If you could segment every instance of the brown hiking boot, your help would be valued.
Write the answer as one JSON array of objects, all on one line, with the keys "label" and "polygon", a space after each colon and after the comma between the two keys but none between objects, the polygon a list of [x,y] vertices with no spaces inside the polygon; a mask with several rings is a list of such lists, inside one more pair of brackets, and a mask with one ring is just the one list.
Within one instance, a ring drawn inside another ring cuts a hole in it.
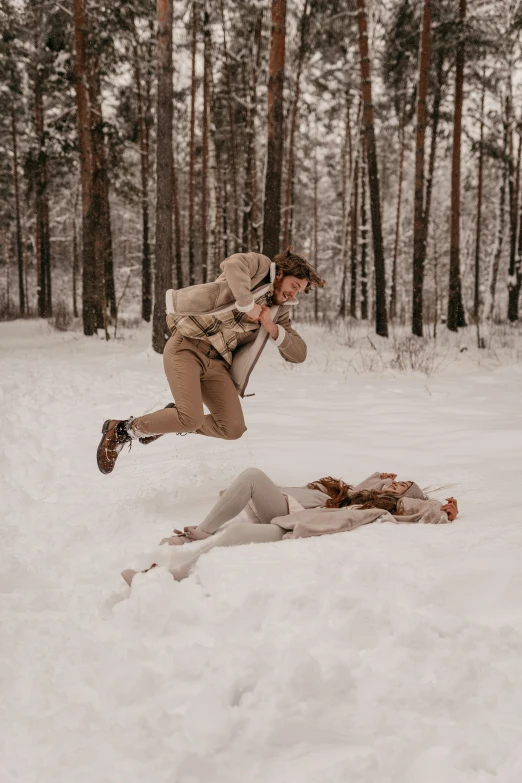
[{"label": "brown hiking boot", "polygon": [[[158,435],[153,435],[142,437],[139,438],[139,442],[144,445],[146,445],[156,440],[161,437],[162,437],[162,434],[156,434]],[[170,408],[174,408],[176,407],[175,403],[171,402],[165,406],[165,409]]]},{"label": "brown hiking boot", "polygon": [[119,454],[126,443],[131,443],[133,439],[128,432],[128,428],[133,418],[126,420],[106,420],[103,425],[102,430],[102,437],[99,444],[97,452],[97,462],[99,470],[104,474],[108,474],[112,472]]}]

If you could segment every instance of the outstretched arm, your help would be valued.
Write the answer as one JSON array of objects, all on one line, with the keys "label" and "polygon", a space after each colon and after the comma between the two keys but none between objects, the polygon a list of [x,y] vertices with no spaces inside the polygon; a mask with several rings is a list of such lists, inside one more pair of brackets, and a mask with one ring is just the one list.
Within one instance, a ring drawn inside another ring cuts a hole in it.
[{"label": "outstretched arm", "polygon": [[438,501],[433,499],[423,500],[415,499],[404,497],[401,501],[403,512],[403,516],[395,516],[395,521],[401,523],[416,522],[424,524],[445,524],[454,520],[458,513],[458,507],[454,498],[447,499],[453,503],[447,503],[443,505]]}]

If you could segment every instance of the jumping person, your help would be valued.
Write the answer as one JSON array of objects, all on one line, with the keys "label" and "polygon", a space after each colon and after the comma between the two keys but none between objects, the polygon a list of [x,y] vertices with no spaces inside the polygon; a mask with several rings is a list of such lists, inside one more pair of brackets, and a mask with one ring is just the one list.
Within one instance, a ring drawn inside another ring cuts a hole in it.
[{"label": "jumping person", "polygon": [[[398,481],[395,473],[375,473],[354,487],[330,476],[301,487],[277,487],[263,471],[251,468],[244,471],[222,495],[207,516],[198,526],[175,531],[174,536],[163,539],[160,544],[179,545],[210,539],[183,563],[170,569],[176,581],[186,578],[201,555],[218,546],[235,546],[244,544],[276,542],[284,538],[309,537],[347,531],[377,521],[437,524],[452,522],[458,514],[458,504],[454,498],[448,498],[445,505],[428,498],[414,481]],[[246,510],[251,519],[246,522],[236,522],[221,532],[222,526]],[[121,573],[126,582],[130,585],[136,572],[130,568]]]},{"label": "jumping person", "polygon": [[[239,398],[244,396],[249,377],[267,342],[272,342],[286,361],[293,363],[304,363],[307,354],[306,343],[292,327],[290,311],[298,295],[324,286],[325,282],[305,259],[289,248],[271,261],[267,256],[253,252],[233,254],[221,263],[222,274],[214,282],[196,285],[167,293],[167,324],[171,334],[163,354],[165,372],[175,402],[163,409],[137,418],[105,420],[97,453],[97,465],[103,474],[111,473],[123,445],[137,439],[148,444],[165,433],[193,433],[230,440],[239,438],[247,431]],[[203,403],[210,413],[204,416]]]}]

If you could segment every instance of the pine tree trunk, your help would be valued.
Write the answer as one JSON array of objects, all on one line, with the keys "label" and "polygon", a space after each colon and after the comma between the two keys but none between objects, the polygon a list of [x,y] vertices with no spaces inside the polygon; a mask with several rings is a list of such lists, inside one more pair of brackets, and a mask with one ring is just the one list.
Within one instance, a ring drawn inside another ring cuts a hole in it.
[{"label": "pine tree trunk", "polygon": [[284,248],[291,245],[292,237],[294,165],[294,151],[296,128],[299,106],[301,72],[306,52],[308,22],[313,9],[312,7],[308,13],[309,0],[305,0],[302,15],[300,21],[300,38],[298,50],[297,65],[295,71],[294,95],[291,108],[287,166],[286,193],[284,209],[284,217],[283,244]]},{"label": "pine tree trunk", "polygon": [[174,255],[176,279],[176,288],[180,290],[183,286],[182,246],[182,239],[181,216],[179,198],[178,175],[176,161],[173,153],[173,208],[174,230]]},{"label": "pine tree trunk", "polygon": [[232,223],[234,234],[234,251],[237,250],[240,244],[240,230],[238,212],[239,203],[238,186],[237,155],[236,130],[235,123],[234,105],[229,61],[226,32],[226,26],[223,0],[221,0],[221,10],[223,33],[223,44],[225,76],[227,93],[227,105],[229,122],[230,138],[229,155],[231,176],[232,180],[232,195],[233,199],[232,210]]},{"label": "pine tree trunk", "polygon": [[[514,277],[515,283],[512,290],[509,290],[508,299],[508,317],[510,321],[516,321],[519,317],[519,296],[522,285],[522,203],[519,207],[518,220],[517,252],[515,260]],[[522,143],[522,137],[519,135],[519,156],[520,154],[520,146]]]},{"label": "pine tree trunk", "polygon": [[[318,268],[318,260],[319,256],[318,251],[319,219],[318,184],[319,181],[317,159],[318,140],[317,135],[317,125],[316,128],[316,135],[314,149],[313,178],[313,264],[316,269]],[[317,323],[319,317],[318,306],[318,298],[317,289],[314,289],[314,319]]]},{"label": "pine tree trunk", "polygon": [[251,90],[249,88],[249,62],[245,56],[242,63],[243,88],[246,111],[245,131],[246,143],[245,172],[243,192],[242,223],[242,251],[245,252],[251,249],[252,235],[252,224],[251,217],[253,197],[252,190],[252,177],[253,157],[255,154],[255,133],[252,122]]},{"label": "pine tree trunk", "polygon": [[242,66],[244,93],[246,112],[245,132],[246,140],[245,178],[243,204],[242,239],[243,250],[259,250],[259,239],[257,221],[257,166],[256,141],[257,89],[257,73],[259,69],[261,52],[260,48],[263,12],[261,10],[256,18],[252,35],[252,50],[244,56]]},{"label": "pine tree trunk", "polygon": [[431,33],[431,0],[424,0],[422,31],[420,41],[419,64],[419,73],[417,97],[416,152],[415,167],[414,210],[413,261],[412,333],[417,336],[423,336],[423,291],[425,251],[422,245],[427,241],[427,236],[424,231],[424,176],[425,154],[426,118],[426,107],[428,87]]},{"label": "pine tree trunk", "polygon": [[98,64],[94,56],[88,59],[89,73],[88,83],[91,114],[90,121],[90,126],[92,149],[92,173],[93,177],[91,211],[91,228],[93,235],[96,270],[95,275],[95,286],[97,294],[97,319],[96,324],[98,329],[103,329],[108,340],[107,315],[109,304],[108,296],[112,266],[112,257],[109,269],[108,222],[108,212],[106,172],[106,159],[104,145],[103,122],[99,100],[100,89],[98,73]]},{"label": "pine tree trunk", "polygon": [[251,86],[251,103],[250,120],[252,131],[251,178],[251,183],[250,187],[252,202],[250,213],[250,248],[258,252],[261,246],[259,227],[258,178],[257,163],[256,138],[257,110],[257,91],[258,75],[261,67],[263,10],[260,10],[257,16],[254,33],[254,43]]},{"label": "pine tree trunk", "polygon": [[351,104],[349,90],[349,85],[346,90],[345,103],[345,122],[344,135],[341,160],[341,255],[342,273],[341,290],[339,312],[339,317],[345,318],[347,314],[347,295],[348,273],[348,218],[350,211],[348,208],[348,190],[347,186],[348,170],[351,178],[353,161],[351,131],[350,112]]},{"label": "pine tree trunk", "polygon": [[97,190],[96,183],[99,178],[99,190],[100,196],[99,219],[96,224],[96,229],[100,236],[100,246],[101,256],[99,262],[101,280],[103,287],[102,298],[104,303],[103,324],[108,340],[107,323],[108,313],[114,321],[116,314],[116,301],[114,275],[111,224],[109,194],[109,184],[105,134],[101,100],[101,86],[99,64],[93,57],[90,82],[91,100],[91,132],[93,140],[93,153],[95,190]]},{"label": "pine tree trunk", "polygon": [[223,181],[221,161],[218,148],[216,145],[216,225],[214,239],[213,255],[215,269],[224,256],[223,249]]},{"label": "pine tree trunk", "polygon": [[173,34],[173,0],[158,0],[157,87],[157,146],[156,235],[154,297],[152,344],[154,350],[162,354],[168,337],[165,320],[165,292],[171,287],[172,275],[172,254],[173,238],[172,233],[173,205],[173,67],[172,56]]},{"label": "pine tree trunk", "polygon": [[391,286],[390,299],[390,319],[395,319],[397,308],[397,276],[398,256],[400,240],[401,215],[404,172],[405,140],[405,126],[404,113],[402,113],[399,122],[399,164],[398,187],[397,203],[395,227],[395,235],[393,257]]},{"label": "pine tree trunk", "polygon": [[522,151],[521,139],[519,139],[516,169],[514,171],[513,158],[513,134],[511,118],[509,116],[509,180],[510,202],[510,222],[511,236],[508,281],[508,321],[513,322],[518,321],[519,298],[521,279],[520,261],[518,257],[520,207],[519,202],[521,149]]},{"label": "pine tree trunk", "polygon": [[223,252],[225,259],[229,254],[229,245],[228,222],[228,189],[227,170],[226,166],[222,165],[220,167],[221,172],[222,192],[222,230]]},{"label": "pine tree trunk", "polygon": [[79,261],[77,232],[76,217],[75,213],[72,220],[73,236],[73,254],[72,277],[72,288],[73,310],[73,314],[74,318],[78,318],[77,290],[78,270]]},{"label": "pine tree trunk", "polygon": [[75,85],[77,102],[82,198],[82,310],[84,334],[88,336],[96,334],[97,327],[102,306],[95,250],[95,226],[96,216],[93,210],[94,195],[93,158],[93,149],[91,129],[91,110],[89,88],[90,73],[89,60],[89,23],[86,7],[86,0],[74,0],[75,70]]},{"label": "pine tree trunk", "polygon": [[484,111],[486,87],[485,82],[485,74],[483,74],[483,83],[480,108],[480,132],[478,158],[477,208],[476,230],[475,253],[474,301],[474,318],[476,323],[479,323],[480,313],[480,264],[481,242],[482,216],[483,186],[484,150]]},{"label": "pine tree trunk", "polygon": [[361,214],[360,218],[361,222],[360,232],[361,258],[361,276],[360,290],[361,296],[361,320],[368,320],[368,281],[367,276],[368,266],[367,261],[368,239],[367,208],[367,198],[366,194],[367,190],[366,184],[367,180],[367,162],[366,139],[363,134],[362,143],[361,185]]},{"label": "pine tree trunk", "polygon": [[[488,298],[487,305],[485,309],[488,320],[493,318],[495,304],[496,288],[498,279],[498,275],[504,242],[505,228],[505,216],[506,196],[508,177],[508,164],[504,161],[502,165],[501,178],[499,190],[499,206],[497,218],[497,223],[495,235],[495,243],[493,251],[490,269],[488,288]],[[504,120],[504,132],[503,136],[504,144],[504,154],[505,160],[507,160],[508,150],[508,128],[507,117]]]},{"label": "pine tree trunk", "polygon": [[191,59],[191,103],[190,126],[189,193],[188,228],[188,263],[189,285],[194,285],[196,281],[195,274],[195,122],[196,100],[196,60],[197,38],[197,0],[193,0],[192,5],[192,36]]},{"label": "pine tree trunk", "polygon": [[201,253],[202,281],[207,283],[208,275],[208,178],[209,156],[209,124],[210,94],[209,85],[211,64],[210,59],[211,53],[208,40],[210,31],[210,21],[205,2],[203,23],[204,53],[203,96],[202,141],[202,163],[201,186]]},{"label": "pine tree trunk", "polygon": [[150,322],[152,314],[152,271],[149,240],[149,204],[148,193],[149,171],[149,149],[146,119],[145,99],[143,94],[140,61],[140,52],[137,29],[133,32],[135,37],[133,46],[134,62],[134,72],[137,102],[140,159],[141,193],[142,232],[142,300],[141,304],[142,318],[145,322]]},{"label": "pine tree trunk", "polygon": [[351,275],[350,298],[350,316],[357,319],[357,271],[358,249],[359,211],[359,205],[358,201],[359,193],[359,150],[357,150],[353,179],[354,186],[353,195],[353,200],[351,204],[350,235],[350,259]]},{"label": "pine tree trunk", "polygon": [[206,238],[205,263],[203,282],[206,282],[214,276],[215,261],[214,259],[215,239],[217,224],[216,195],[217,180],[216,167],[216,151],[214,113],[214,94],[212,61],[213,57],[212,32],[208,11],[205,5],[204,44],[204,80],[206,84],[206,97],[204,101],[207,108],[206,115],[208,145],[207,184],[206,190],[208,197]]},{"label": "pine tree trunk", "polygon": [[26,299],[24,282],[24,260],[22,236],[20,212],[19,178],[18,173],[18,138],[15,111],[14,102],[11,108],[11,125],[13,156],[13,179],[15,203],[16,246],[18,274],[19,300],[19,316],[23,318],[26,314]]},{"label": "pine tree trunk", "polygon": [[[38,288],[38,317],[47,318],[52,315],[51,284],[51,257],[48,191],[47,156],[43,100],[43,87],[40,74],[37,68],[34,84],[34,111],[37,146],[37,165],[35,194],[36,198],[36,216],[39,240],[38,245],[39,255],[37,268],[39,269]],[[35,49],[39,47],[38,38],[39,30],[36,34]]]},{"label": "pine tree trunk", "polygon": [[452,175],[451,180],[451,215],[450,248],[449,291],[448,303],[447,328],[453,332],[466,325],[461,289],[460,264],[460,236],[461,158],[462,117],[465,56],[465,49],[464,26],[466,14],[466,0],[459,0],[459,15],[460,39],[457,44],[456,61],[455,92],[455,102],[453,132]]},{"label": "pine tree trunk", "polygon": [[365,0],[357,0],[361,80],[361,87],[364,104],[363,115],[363,123],[365,135],[369,182],[370,206],[372,225],[372,231],[375,277],[375,303],[376,333],[384,338],[388,336],[385,282],[385,266],[383,250],[380,198],[380,193],[372,95],[372,90],[367,23]]},{"label": "pine tree trunk", "polygon": [[441,53],[438,60],[436,76],[436,80],[431,117],[431,132],[430,151],[424,203],[423,230],[424,234],[422,244],[422,262],[424,267],[426,258],[428,242],[434,176],[437,148],[441,101],[442,99],[442,90],[444,75],[444,58]]},{"label": "pine tree trunk", "polygon": [[286,0],[272,0],[272,27],[269,66],[268,101],[268,128],[264,207],[263,236],[263,253],[272,259],[279,251],[279,243],[281,212],[281,175],[283,160],[283,98],[286,30]]},{"label": "pine tree trunk", "polygon": [[105,307],[114,323],[117,311],[114,272],[114,263],[112,243],[111,216],[110,209],[108,169],[103,130],[102,129],[101,144],[102,153],[101,162],[101,169],[103,180],[103,217],[104,251]]}]

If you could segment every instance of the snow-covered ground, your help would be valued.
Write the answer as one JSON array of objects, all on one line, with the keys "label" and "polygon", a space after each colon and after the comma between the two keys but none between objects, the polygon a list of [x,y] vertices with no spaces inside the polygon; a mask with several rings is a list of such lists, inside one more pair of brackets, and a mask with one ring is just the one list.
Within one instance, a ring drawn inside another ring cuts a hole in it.
[{"label": "snow-covered ground", "polygon": [[[249,431],[237,442],[171,436],[122,454],[111,477],[99,474],[94,456],[104,418],[138,415],[170,400],[160,358],[149,349],[147,331],[126,332],[124,340],[109,343],[53,331],[45,323],[0,323],[0,482],[1,504],[0,601],[0,780],[4,783],[240,783],[519,783],[522,779],[522,474],[522,342],[500,353],[468,351],[447,344],[432,376],[391,370],[380,341],[362,339],[338,346],[333,335],[305,327],[311,360],[300,368],[287,368],[270,347],[252,379],[253,397],[243,402]],[[163,567],[138,578],[131,591],[120,578],[121,568],[149,563],[158,556],[157,542],[175,526],[199,522],[220,490],[246,466],[259,466],[283,484],[304,483],[330,473],[353,483],[378,469],[440,489],[435,497],[457,496],[462,514],[452,526],[375,525],[334,536],[223,550],[204,556],[190,579],[177,584]]]}]

